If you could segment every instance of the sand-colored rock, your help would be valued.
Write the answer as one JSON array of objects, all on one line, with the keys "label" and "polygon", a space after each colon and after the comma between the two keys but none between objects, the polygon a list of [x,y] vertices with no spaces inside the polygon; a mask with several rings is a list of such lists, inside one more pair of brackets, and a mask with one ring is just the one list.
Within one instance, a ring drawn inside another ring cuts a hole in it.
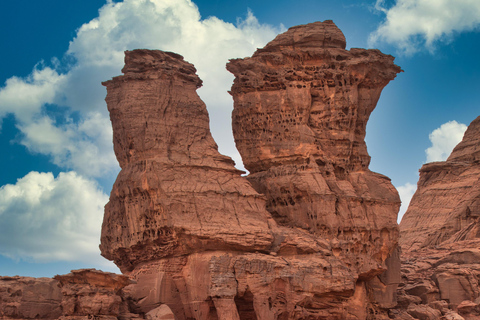
[{"label": "sand-colored rock", "polygon": [[179,55],[160,51],[136,50],[126,52],[124,74],[104,83],[108,91],[106,99],[113,127],[115,153],[122,169],[113,187],[109,202],[106,206],[101,239],[101,252],[105,257],[115,261],[122,271],[129,271],[142,262],[208,250],[267,251],[273,242],[268,213],[264,210],[265,200],[240,176],[241,171],[235,169],[233,160],[220,154],[209,130],[209,117],[205,106],[196,93],[202,82],[195,73],[195,68]]},{"label": "sand-colored rock", "polygon": [[50,278],[43,278],[17,277],[0,277],[0,319],[56,319],[62,315],[62,311],[61,306],[62,296],[58,281]]},{"label": "sand-colored rock", "polygon": [[[107,273],[93,269],[73,270],[70,274],[56,276],[52,278],[8,277],[0,277],[0,319],[48,319],[79,320],[93,317],[105,320],[113,320],[129,314],[127,304],[122,297],[122,288],[131,283],[126,276]],[[138,317],[138,315],[123,317],[130,318]]]},{"label": "sand-colored rock", "polygon": [[[144,50],[126,51],[124,75],[106,82],[108,107],[113,125],[115,152],[122,169],[116,181],[106,208],[101,241],[102,254],[116,263],[134,282],[123,290],[125,298],[134,314],[148,314],[165,304],[178,320],[197,319],[347,319],[386,318],[386,308],[396,304],[395,289],[399,281],[396,214],[399,206],[398,195],[387,177],[368,171],[369,157],[363,140],[366,122],[378,99],[382,88],[400,71],[391,58],[375,50],[352,49],[346,52],[344,36],[331,21],[296,27],[279,36],[250,59],[263,54],[278,56],[276,71],[287,74],[294,63],[305,70],[321,70],[314,75],[316,86],[304,79],[295,80],[295,88],[278,86],[274,79],[266,82],[274,100],[283,95],[289,101],[283,108],[284,117],[297,118],[294,108],[306,109],[304,97],[307,91],[319,112],[322,93],[332,97],[324,116],[339,121],[338,128],[324,133],[319,120],[316,127],[300,119],[298,126],[265,123],[264,128],[286,135],[282,145],[265,136],[250,135],[253,142],[261,139],[273,149],[268,158],[257,147],[248,151],[252,158],[245,161],[254,186],[235,169],[230,158],[220,155],[210,134],[206,107],[195,92],[201,84],[193,66],[174,53]],[[285,220],[271,210],[271,193],[298,188],[293,200],[298,203],[298,216],[284,210]],[[263,122],[265,117],[254,109],[244,111],[248,118],[241,119],[234,111],[234,119],[248,131],[250,118]],[[249,75],[250,69],[236,60],[228,65],[228,69],[242,70]],[[249,101],[261,105],[266,100],[260,95],[252,95]],[[336,109],[348,110],[349,118],[341,122]],[[237,87],[238,77],[232,89],[237,109]],[[260,183],[277,188],[272,191],[259,187]],[[336,69],[332,89],[329,72]],[[258,88],[247,86],[247,92],[256,92]],[[286,134],[298,128],[300,134]],[[288,155],[297,146],[301,151]],[[322,144],[307,135],[313,134]],[[297,88],[301,84],[309,90]],[[300,136],[301,141],[290,138]]]},{"label": "sand-colored rock", "polygon": [[[250,174],[247,178],[258,192],[267,195],[267,209],[279,225],[303,228],[323,239],[338,241],[338,249],[348,256],[353,268],[366,278],[372,278],[372,274],[383,271],[388,257],[392,266],[399,265],[399,255],[395,251],[398,239],[396,219],[400,203],[398,194],[388,178],[368,170],[370,160],[364,139],[367,121],[379,98],[382,90],[402,70],[393,63],[394,58],[377,50],[352,49],[347,52],[344,35],[330,20],[291,28],[249,58],[231,60],[226,68],[236,76],[231,91],[234,101],[232,123],[236,145]],[[372,283],[374,293],[384,291],[378,295],[380,305],[390,307],[395,305],[395,287],[400,282],[398,266],[395,274]]]},{"label": "sand-colored rock", "polygon": [[433,247],[444,242],[454,242],[478,239],[480,235],[480,119],[478,116],[469,126],[462,140],[455,148],[447,160],[442,162],[426,163],[420,170],[420,178],[417,185],[417,190],[412,199],[408,209],[401,221],[400,227],[402,235],[400,241],[403,251],[416,250],[427,247]]}]

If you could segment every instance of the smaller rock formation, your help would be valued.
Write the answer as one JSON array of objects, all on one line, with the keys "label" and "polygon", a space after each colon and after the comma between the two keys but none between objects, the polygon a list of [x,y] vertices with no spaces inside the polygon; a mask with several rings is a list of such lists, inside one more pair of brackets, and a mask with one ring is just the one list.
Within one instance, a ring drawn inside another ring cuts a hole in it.
[{"label": "smaller rock formation", "polygon": [[480,267],[478,263],[480,259],[480,239],[439,245],[435,248],[425,248],[414,251],[408,251],[402,255],[402,280],[398,292],[398,304],[395,309],[390,310],[391,319],[467,319],[480,319]]},{"label": "smaller rock formation", "polygon": [[0,277],[0,319],[61,319],[65,320],[86,319],[94,316],[98,319],[113,320],[120,318],[136,318],[140,316],[130,314],[127,303],[122,297],[122,289],[131,282],[126,276],[107,273],[93,269],[73,270],[70,274],[58,276],[52,278],[8,277]]},{"label": "smaller rock formation", "polygon": [[399,290],[399,305],[391,312],[395,319],[408,319],[407,315],[416,319],[461,319],[480,319],[480,249],[480,117],[477,117],[469,126],[463,138],[446,161],[429,163],[421,168],[417,191],[413,197],[400,225],[401,236],[400,241],[403,250],[402,267],[402,283]]},{"label": "smaller rock formation", "polygon": [[420,178],[417,185],[417,189],[403,218],[400,225],[401,235],[400,243],[404,251],[410,251],[428,247],[433,247],[446,242],[455,242],[480,238],[480,117],[477,117],[468,127],[463,139],[454,149],[446,161],[429,163],[425,164],[420,170]]}]

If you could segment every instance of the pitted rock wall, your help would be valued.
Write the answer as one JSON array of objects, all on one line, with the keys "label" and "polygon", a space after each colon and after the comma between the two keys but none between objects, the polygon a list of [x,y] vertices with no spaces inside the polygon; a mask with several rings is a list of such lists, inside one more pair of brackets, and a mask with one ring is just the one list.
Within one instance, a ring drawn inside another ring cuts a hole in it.
[{"label": "pitted rock wall", "polygon": [[398,240],[397,213],[401,202],[397,192],[387,177],[370,171],[368,167],[370,160],[364,139],[367,121],[379,98],[382,90],[402,70],[393,63],[394,58],[377,50],[353,49],[347,51],[344,35],[330,20],[291,28],[249,58],[231,60],[226,68],[236,76],[231,91],[234,101],[232,124],[236,145],[250,174],[247,178],[258,192],[267,195],[267,209],[279,225],[303,228],[321,238],[340,242],[340,249],[350,257],[351,266],[369,278],[375,267],[384,263],[388,257],[399,256],[394,253]]}]

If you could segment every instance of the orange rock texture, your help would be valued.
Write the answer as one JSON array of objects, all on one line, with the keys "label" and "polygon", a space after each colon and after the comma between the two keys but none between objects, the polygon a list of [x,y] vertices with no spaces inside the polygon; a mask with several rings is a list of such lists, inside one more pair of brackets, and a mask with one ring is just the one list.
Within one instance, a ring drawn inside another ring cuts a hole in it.
[{"label": "orange rock texture", "polygon": [[480,238],[480,117],[477,117],[468,127],[463,139],[454,149],[446,161],[429,163],[425,164],[420,170],[420,178],[417,185],[417,189],[403,218],[400,225],[402,235],[400,241],[403,251],[410,251],[428,247],[432,247],[447,242],[456,242]]},{"label": "orange rock texture", "polygon": [[103,272],[92,269],[80,269],[66,275],[57,276],[53,279],[47,278],[13,277],[0,277],[0,319],[50,319],[79,320],[94,316],[99,319],[112,320],[122,317],[133,318],[129,315],[127,302],[122,297],[122,289],[131,282],[126,276]]},{"label": "orange rock texture", "polygon": [[394,319],[449,319],[480,319],[480,220],[480,116],[469,125],[462,141],[455,147],[447,161],[428,163],[421,168],[417,191],[413,197],[400,225],[401,236],[400,241],[403,253],[402,262],[402,281],[398,293],[398,306],[390,312]]},{"label": "orange rock texture", "polygon": [[398,229],[395,218],[400,204],[397,192],[386,177],[368,170],[369,159],[364,140],[366,123],[384,87],[400,70],[391,57],[374,50],[353,49],[346,52],[344,35],[330,20],[292,28],[255,53],[252,58],[231,61],[227,68],[237,76],[231,91],[235,101],[233,124],[236,141],[250,175],[246,180],[228,157],[219,154],[210,133],[206,108],[195,91],[201,84],[193,66],[174,53],[144,50],[126,51],[124,74],[106,82],[108,107],[113,125],[115,153],[122,167],[106,207],[101,240],[101,253],[116,263],[135,283],[123,288],[124,296],[133,313],[154,315],[166,312],[179,320],[194,319],[349,319],[386,318],[386,309],[395,305],[395,290],[400,276],[397,246]]}]

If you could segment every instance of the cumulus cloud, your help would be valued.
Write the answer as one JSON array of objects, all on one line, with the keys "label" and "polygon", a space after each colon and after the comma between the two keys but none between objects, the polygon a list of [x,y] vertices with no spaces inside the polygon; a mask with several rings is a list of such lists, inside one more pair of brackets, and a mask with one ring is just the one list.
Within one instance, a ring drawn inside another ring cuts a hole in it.
[{"label": "cumulus cloud", "polygon": [[36,262],[59,261],[79,261],[100,266],[111,266],[113,265],[100,256],[99,246],[100,231],[103,215],[103,208],[109,197],[102,192],[94,181],[84,178],[73,172],[62,173],[56,178],[50,173],[31,172],[20,180],[14,185],[8,184],[0,188],[0,254],[16,259],[32,260]]},{"label": "cumulus cloud", "polygon": [[77,123],[71,122],[58,126],[55,123],[50,117],[44,116],[38,119],[33,120],[27,124],[19,124],[18,127],[23,134],[21,142],[29,150],[35,153],[50,155],[53,163],[61,167],[69,168],[73,168],[81,174],[97,177],[105,176],[109,172],[116,168],[116,159],[113,152],[112,141],[113,139],[111,125],[109,119],[97,112],[93,112],[88,114]]},{"label": "cumulus cloud", "polygon": [[469,31],[476,29],[480,26],[480,2],[476,0],[397,0],[395,4],[389,8],[385,8],[385,0],[377,0],[376,5],[376,9],[382,11],[386,16],[384,22],[370,35],[369,39],[370,45],[383,41],[397,47],[402,53],[411,54],[425,47],[431,51],[434,50],[436,41],[448,41],[454,33],[458,32]]},{"label": "cumulus cloud", "polygon": [[398,217],[397,220],[399,224],[403,216],[407,210],[410,202],[416,190],[416,185],[409,183],[405,183],[407,184],[397,187],[396,188],[399,194],[400,198],[402,202],[400,210],[398,214]]},{"label": "cumulus cloud", "polygon": [[432,146],[425,150],[426,154],[427,162],[441,161],[445,161],[448,157],[454,148],[463,138],[463,136],[467,128],[466,124],[459,123],[456,121],[451,121],[441,125],[441,126],[433,131],[429,134],[429,138],[432,144]]}]

